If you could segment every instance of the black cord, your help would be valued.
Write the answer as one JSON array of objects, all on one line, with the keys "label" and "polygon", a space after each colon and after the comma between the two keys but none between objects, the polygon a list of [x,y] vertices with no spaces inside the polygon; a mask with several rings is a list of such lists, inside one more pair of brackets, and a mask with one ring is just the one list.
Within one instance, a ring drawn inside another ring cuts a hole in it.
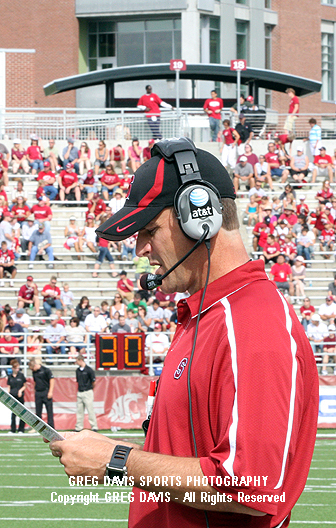
[{"label": "black cord", "polygon": [[[195,334],[188,368],[187,385],[188,389],[189,407],[189,416],[194,447],[195,456],[197,459],[198,454],[192,414],[192,409],[191,386],[191,366],[193,358],[197,340],[198,330],[201,314],[205,296],[206,291],[208,284],[210,272],[210,240],[205,240],[205,244],[207,249],[208,261],[208,267],[207,274],[198,314],[196,323]],[[204,511],[206,522],[207,528],[210,528],[207,512]]]}]

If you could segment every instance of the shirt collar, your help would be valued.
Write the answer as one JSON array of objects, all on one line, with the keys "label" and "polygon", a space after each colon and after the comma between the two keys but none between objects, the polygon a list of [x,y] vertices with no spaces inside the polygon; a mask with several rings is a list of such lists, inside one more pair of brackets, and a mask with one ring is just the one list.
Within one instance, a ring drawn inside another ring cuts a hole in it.
[{"label": "shirt collar", "polygon": [[[264,269],[264,263],[260,260],[256,261],[249,261],[241,266],[238,267],[208,285],[203,305],[202,312],[206,310],[221,299],[225,297],[250,283],[259,280],[269,280]],[[183,312],[188,307],[192,317],[198,315],[201,298],[203,293],[203,288],[188,298],[178,302],[179,313]]]}]

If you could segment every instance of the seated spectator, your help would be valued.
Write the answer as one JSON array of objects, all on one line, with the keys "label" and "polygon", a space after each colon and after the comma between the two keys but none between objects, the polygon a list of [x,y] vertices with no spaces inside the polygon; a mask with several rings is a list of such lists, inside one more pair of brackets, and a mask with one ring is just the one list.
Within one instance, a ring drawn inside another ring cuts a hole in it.
[{"label": "seated spectator", "polygon": [[67,164],[71,163],[78,175],[79,171],[79,153],[78,148],[74,146],[74,142],[75,142],[73,138],[69,137],[70,138],[67,138],[68,145],[64,148],[62,153],[63,157],[63,168],[66,169]]},{"label": "seated spectator", "polygon": [[315,313],[315,309],[311,304],[311,300],[307,297],[304,298],[303,304],[300,308],[301,318],[302,316],[301,323],[305,330],[306,332],[307,330],[308,324],[310,323],[312,315]]},{"label": "seated spectator", "polygon": [[147,307],[140,305],[138,309],[138,311],[137,316],[136,316],[139,323],[139,327],[138,328],[140,332],[142,332],[146,333],[152,330],[150,326],[151,324],[151,318],[147,316]]},{"label": "seated spectator", "polygon": [[32,169],[32,175],[34,176],[37,172],[43,170],[43,156],[42,158],[43,147],[39,143],[39,139],[34,133],[31,137],[31,145],[27,149],[26,154],[27,152],[27,157],[29,164]]},{"label": "seated spectator", "polygon": [[37,224],[43,224],[44,227],[46,232],[50,232],[50,222],[52,219],[52,215],[53,217],[52,211],[49,205],[49,200],[46,202],[42,200],[40,200],[31,208],[31,212],[34,216],[34,219]]},{"label": "seated spectator", "polygon": [[105,170],[101,173],[100,179],[102,186],[102,195],[104,200],[108,201],[113,196],[114,192],[118,189],[120,185],[120,181],[119,177],[115,172],[112,165],[108,165]]},{"label": "seated spectator", "polygon": [[57,279],[54,275],[50,279],[49,283],[44,286],[41,293],[43,298],[43,306],[46,313],[49,318],[52,312],[52,307],[62,311],[62,304],[60,299],[61,295],[61,291],[57,286]]},{"label": "seated spectator", "polygon": [[324,303],[319,306],[319,308],[318,312],[320,317],[323,322],[327,324],[331,324],[333,323],[336,316],[336,304],[333,300],[333,296],[327,296]]},{"label": "seated spectator", "polygon": [[100,139],[98,147],[95,151],[95,156],[94,169],[95,175],[98,175],[100,169],[103,169],[109,165],[109,152],[106,146],[106,145],[105,141],[101,140]]},{"label": "seated spectator", "polygon": [[74,247],[77,253],[78,260],[81,260],[80,251],[80,245],[79,240],[82,235],[82,231],[76,224],[76,217],[72,215],[69,219],[69,224],[65,228],[64,234],[66,238],[64,245],[65,248],[69,250]]},{"label": "seated spectator", "polygon": [[120,278],[118,282],[117,283],[117,289],[122,298],[122,299],[126,299],[129,301],[133,300],[134,294],[134,285],[131,279],[127,278],[127,273],[123,269],[120,273]]},{"label": "seated spectator", "polygon": [[105,203],[100,197],[98,193],[95,193],[92,198],[88,203],[88,208],[86,213],[87,219],[89,214],[93,214],[96,220],[97,221],[101,220],[100,219],[104,214],[106,209],[106,205]]},{"label": "seated spectator", "polygon": [[69,309],[72,317],[76,316],[75,315],[74,300],[74,295],[72,291],[71,292],[70,287],[68,283],[64,283],[63,286],[63,290],[62,288],[60,299],[63,306],[63,315],[66,316],[68,311]]},{"label": "seated spectator", "polygon": [[12,169],[13,175],[17,174],[20,168],[23,170],[25,174],[29,174],[29,164],[27,158],[27,154],[25,150],[21,145],[21,140],[17,138],[14,139],[14,143],[13,147],[11,151],[12,163]]},{"label": "seated spectator", "polygon": [[[328,327],[328,336],[323,339],[323,353],[322,368],[321,375],[328,375],[327,366],[329,362],[329,356],[333,354],[333,362],[336,363],[336,328],[334,324],[330,324]],[[334,366],[333,372],[336,376],[336,366]]]},{"label": "seated spectator", "polygon": [[[247,109],[251,109],[253,108],[253,104],[245,98],[244,94],[241,94],[240,97],[240,108],[242,112]],[[238,105],[236,102],[230,109],[230,110],[232,113],[237,115],[238,113]]]},{"label": "seated spectator", "polygon": [[79,183],[80,191],[87,194],[87,198],[88,200],[92,200],[94,194],[98,194],[98,189],[96,177],[94,174],[93,170],[89,170],[85,176],[85,174],[79,179]]},{"label": "seated spectator", "polygon": [[155,143],[155,140],[153,139],[149,139],[148,142],[148,146],[143,149],[143,161],[144,163],[150,159],[151,159],[151,150]]},{"label": "seated spectator", "polygon": [[294,265],[292,265],[292,275],[294,284],[295,294],[297,298],[302,297],[305,295],[304,286],[306,271],[305,265],[303,264],[304,260],[302,256],[297,256],[294,261]]},{"label": "seated spectator", "polygon": [[[272,204],[270,201],[269,197],[266,195],[265,197],[264,195],[258,205],[258,221],[261,223],[266,216],[271,217],[272,209]],[[272,217],[271,220],[272,222]]]},{"label": "seated spectator", "polygon": [[136,247],[137,237],[134,235],[122,241],[122,260],[133,260],[136,256]]},{"label": "seated spectator", "polygon": [[263,253],[259,258],[265,262],[265,265],[269,263],[270,262],[276,263],[277,261],[277,257],[279,256],[280,252],[280,248],[279,244],[275,241],[275,236],[271,234],[269,234],[267,238],[267,241],[263,249]]},{"label": "seated spectator", "polygon": [[147,313],[151,320],[150,329],[154,329],[155,322],[156,323],[160,323],[162,326],[163,322],[163,318],[164,314],[163,310],[160,306],[160,303],[158,299],[154,298],[152,303],[149,307],[148,305]]},{"label": "seated spectator", "polygon": [[[298,255],[303,257],[306,261],[310,261],[311,259],[312,252],[313,248],[313,244],[309,235],[308,236],[308,232],[309,230],[307,225],[303,226],[301,234],[297,237],[297,251]],[[309,267],[311,266],[310,262],[307,262],[306,266]]]},{"label": "seated spectator", "polygon": [[159,302],[160,307],[164,309],[168,306],[170,302],[174,302],[175,297],[175,293],[168,294],[163,292],[163,291],[160,286],[158,286],[155,292],[155,297]]},{"label": "seated spectator", "polygon": [[92,310],[91,309],[88,297],[87,296],[83,296],[80,300],[78,304],[75,309],[76,315],[76,316],[79,320],[80,324],[84,327],[85,327],[85,321],[86,317],[90,314]]},{"label": "seated spectator", "polygon": [[279,244],[283,244],[286,236],[290,234],[290,229],[288,226],[288,221],[284,218],[283,217],[280,221],[280,218],[275,228],[274,234]]},{"label": "seated spectator", "polygon": [[332,183],[333,181],[332,164],[332,160],[330,156],[326,154],[326,148],[322,146],[319,150],[320,154],[314,157],[314,168],[312,174],[312,183],[315,183],[317,177],[326,178]]},{"label": "seated spectator", "polygon": [[334,302],[336,302],[336,272],[334,275],[334,281],[330,283],[329,282],[328,289],[328,295],[329,297],[333,297]]},{"label": "seated spectator", "polygon": [[87,220],[86,224],[81,232],[80,236],[78,240],[79,250],[80,253],[83,252],[83,249],[86,245],[92,253],[97,253],[96,248],[97,244],[96,239],[96,235],[95,231],[97,226],[95,223],[95,218],[93,213],[89,213],[87,216]]},{"label": "seated spectator", "polygon": [[119,314],[118,319],[118,323],[113,325],[111,329],[112,333],[132,333],[132,331],[131,327],[126,321],[126,319],[124,315]]},{"label": "seated spectator", "polygon": [[6,146],[2,143],[0,143],[0,153],[3,154],[3,159],[5,159],[8,163],[10,159],[10,154]]},{"label": "seated spectator", "polygon": [[284,206],[284,213],[281,214],[279,218],[279,221],[283,219],[285,219],[288,223],[289,226],[293,226],[297,223],[298,219],[297,216],[294,211],[295,211],[294,207],[293,206],[289,204]]},{"label": "seated spectator", "polygon": [[69,356],[71,358],[75,358],[79,354],[84,354],[86,350],[85,348],[87,340],[87,336],[83,327],[80,323],[78,317],[71,317],[69,326],[65,326],[66,342],[69,347],[70,345]]},{"label": "seated spectator", "polygon": [[126,307],[123,301],[123,299],[120,293],[116,293],[112,302],[112,304],[110,308],[110,319],[113,319],[116,313],[123,315],[126,317],[127,312],[126,311]]},{"label": "seated spectator", "polygon": [[106,332],[107,324],[103,315],[101,315],[99,306],[95,306],[93,313],[88,314],[85,319],[85,330],[90,333],[90,340],[94,342],[95,334]]},{"label": "seated spectator", "polygon": [[320,251],[325,252],[325,254],[323,254],[323,258],[326,259],[330,259],[331,254],[334,250],[335,236],[335,231],[332,224],[331,223],[327,223],[321,233],[320,238],[319,236],[320,241],[319,245],[320,247]]},{"label": "seated spectator", "polygon": [[8,175],[8,163],[4,158],[4,156],[1,152],[0,155],[0,183],[7,187],[9,182]]},{"label": "seated spectator", "polygon": [[81,176],[84,172],[85,167],[87,171],[91,169],[91,163],[90,156],[91,158],[91,153],[87,143],[83,141],[79,150],[78,162],[79,168],[79,173]]},{"label": "seated spectator", "polygon": [[117,188],[113,195],[113,197],[108,204],[112,211],[112,214],[115,214],[117,212],[124,206],[125,202],[125,198],[123,194],[122,190],[118,189]]},{"label": "seated spectator", "polygon": [[324,204],[324,205],[331,201],[331,200],[333,196],[333,192],[331,188],[330,187],[330,181],[327,179],[323,182],[322,187],[317,193],[315,198],[316,198],[320,204]]},{"label": "seated spectator", "polygon": [[20,347],[22,351],[22,344],[24,340],[24,329],[20,323],[21,322],[18,322],[14,321],[13,317],[9,316],[7,322],[7,326],[4,328],[6,329],[8,328],[10,332],[13,336],[17,338],[19,345],[20,345],[21,343],[21,347],[19,346],[19,350],[20,349]]},{"label": "seated spectator", "polygon": [[247,204],[245,212],[248,218],[247,223],[248,226],[255,225],[258,219],[258,213],[257,215],[258,205],[256,199],[257,194],[252,194],[254,195],[250,196],[248,206]]},{"label": "seated spectator", "polygon": [[117,146],[112,148],[110,152],[110,162],[114,170],[115,170],[117,166],[121,166],[122,174],[127,175],[129,174],[129,172],[126,168],[126,164],[125,153],[124,148],[123,150],[122,145],[118,144]]},{"label": "seated spectator", "polygon": [[57,320],[58,324],[61,324],[65,329],[66,324],[64,320],[63,318],[62,320],[62,312],[63,310],[56,309],[55,311],[55,315],[56,313],[58,319]]},{"label": "seated spectator", "polygon": [[30,330],[34,333],[31,335],[30,333],[27,337],[27,350],[28,358],[30,359],[34,358],[37,364],[42,364],[42,351],[44,340],[42,335],[40,335],[40,329],[37,325]]},{"label": "seated spectator", "polygon": [[133,176],[129,174],[125,174],[120,176],[120,190],[123,194],[123,198],[124,196],[125,198],[128,193],[132,180]]},{"label": "seated spectator", "polygon": [[[256,164],[257,162],[258,164],[258,159],[257,155],[253,153],[253,150],[251,144],[247,143],[244,146],[244,152],[243,154],[246,158],[247,156],[247,161],[252,167],[254,172],[254,168]],[[237,160],[237,163],[239,163],[242,156],[240,155]]]},{"label": "seated spectator", "polygon": [[[37,222],[35,225],[33,218],[27,218],[27,220],[22,226],[22,230],[21,247],[22,253],[26,253],[28,250],[29,242],[32,235],[34,231],[38,230],[38,226]],[[26,260],[26,255],[22,255],[21,259]]]},{"label": "seated spectator", "polygon": [[7,242],[2,240],[1,244],[0,255],[0,287],[4,287],[4,280],[5,273],[9,274],[11,278],[9,283],[10,287],[14,287],[14,283],[13,279],[16,277],[17,269],[14,264],[15,258],[13,251],[9,250],[7,246]]},{"label": "seated spectator", "polygon": [[258,222],[254,227],[253,232],[254,237],[253,240],[253,248],[254,252],[262,250],[266,243],[268,234],[273,234],[275,228],[271,221],[270,217],[265,217],[262,222]]},{"label": "seated spectator", "polygon": [[297,248],[295,243],[293,241],[292,236],[289,232],[289,234],[285,236],[283,241],[280,237],[279,242],[281,253],[285,255],[286,260],[291,266],[294,265],[294,261],[297,257]]},{"label": "seated spectator", "polygon": [[301,184],[302,182],[306,182],[305,178],[307,177],[309,171],[308,166],[309,168],[309,161],[308,156],[305,155],[302,146],[298,146],[296,155],[291,157],[290,162],[290,169],[284,169],[281,180],[282,184],[286,182],[289,174],[296,184]]},{"label": "seated spectator", "polygon": [[139,322],[137,318],[137,315],[130,309],[131,310],[127,310],[127,317],[125,323],[130,327],[131,331],[131,333],[135,333],[139,332]]},{"label": "seated spectator", "polygon": [[291,156],[286,149],[286,144],[289,143],[290,145],[290,151],[291,153],[292,143],[294,138],[294,134],[275,134],[274,140],[275,146],[275,150],[277,153],[280,164],[280,168],[283,169],[288,168],[290,164],[290,160]]},{"label": "seated spectator", "polygon": [[58,179],[59,189],[59,197],[61,201],[67,200],[75,198],[76,201],[80,201],[81,197],[80,189],[79,184],[78,177],[74,169],[73,164],[69,163],[66,166],[66,170],[62,170],[60,174]]},{"label": "seated spectator", "polygon": [[[6,328],[3,333],[0,337],[0,366],[7,366],[12,358],[14,356],[19,354],[19,346],[18,339],[11,335],[9,328]],[[2,369],[1,372],[1,378],[6,377],[6,370]]]},{"label": "seated spectator", "polygon": [[255,184],[256,186],[258,181],[259,182],[261,188],[261,185],[267,183],[272,191],[273,189],[273,184],[271,176],[269,164],[265,161],[265,157],[264,155],[260,155],[258,160],[259,161],[255,163],[254,168],[254,174]]},{"label": "seated spectator", "polygon": [[[53,139],[49,139],[48,146],[48,147],[44,149],[43,153],[44,157],[44,160],[49,162],[51,167],[51,171],[55,174],[57,170],[59,167],[59,152],[55,144],[55,139],[51,138]],[[53,200],[53,197],[49,199]]]},{"label": "seated spectator", "polygon": [[316,236],[320,236],[325,227],[328,223],[332,222],[332,218],[328,218],[328,212],[324,207],[323,205],[321,206],[316,207],[315,212],[315,220],[313,229],[314,233]]},{"label": "seated spectator", "polygon": [[6,241],[8,245],[13,242],[15,236],[13,233],[13,229],[11,223],[11,222],[13,218],[13,214],[6,209],[4,209],[3,212],[3,219],[0,224],[0,240]]},{"label": "seated spectator", "polygon": [[296,197],[296,193],[295,191],[289,183],[285,187],[284,192],[280,194],[279,198],[283,203],[283,208],[287,205],[293,205],[293,208],[296,204],[295,205]]},{"label": "seated spectator", "polygon": [[0,198],[0,222],[3,217],[4,219],[4,213],[5,213],[9,214],[10,212],[7,206],[7,202],[4,197],[4,196],[1,195]]},{"label": "seated spectator", "polygon": [[12,207],[11,212],[14,218],[21,225],[27,220],[31,213],[31,212],[28,206],[26,205],[22,196],[19,196],[17,200],[17,204]]},{"label": "seated spectator", "polygon": [[285,262],[285,258],[283,254],[280,254],[277,258],[277,262],[272,267],[270,271],[270,277],[276,284],[277,288],[282,289],[288,291],[291,298],[294,294],[294,287],[293,283],[292,270],[290,266]]},{"label": "seated spectator", "polygon": [[58,189],[54,186],[56,179],[55,173],[51,169],[51,165],[50,161],[46,160],[43,164],[43,170],[39,172],[37,179],[43,189],[44,193],[51,201],[55,200],[58,194]]},{"label": "seated spectator", "polygon": [[321,322],[321,317],[317,314],[313,314],[307,328],[307,336],[309,340],[313,350],[314,356],[318,355],[318,353],[322,354],[323,350],[323,339],[329,335],[326,323]]},{"label": "seated spectator", "polygon": [[110,320],[110,308],[109,304],[106,300],[101,302],[101,316],[102,314],[107,322]]},{"label": "seated spectator", "polygon": [[26,312],[23,308],[17,308],[13,314],[12,313],[12,318],[14,322],[20,324],[23,329],[27,332],[31,322],[30,318]]},{"label": "seated spectator", "polygon": [[139,144],[139,142],[138,138],[134,138],[133,137],[131,146],[128,149],[128,157],[127,164],[133,173],[140,167],[141,163],[141,158],[142,148]]},{"label": "seated spectator", "polygon": [[233,173],[233,183],[235,188],[235,192],[238,193],[240,185],[240,183],[245,183],[248,190],[254,186],[253,170],[252,165],[248,163],[247,159],[248,158],[244,155],[240,157],[240,162],[236,164]]},{"label": "seated spectator", "polygon": [[54,266],[52,263],[54,262],[54,257],[51,238],[50,233],[46,231],[44,224],[40,223],[38,225],[38,230],[33,232],[28,245],[28,249],[27,254],[30,260],[29,269],[33,269],[33,262],[37,256],[41,256],[47,254],[49,262],[48,266],[51,270]]},{"label": "seated spectator", "polygon": [[[111,270],[115,270],[114,259],[110,251],[110,248],[113,247],[113,243],[105,239],[99,238],[97,245],[98,249],[98,255],[94,267],[95,270],[92,275],[93,279],[98,277],[98,271],[103,263],[104,259],[105,259],[109,262],[109,266]],[[117,277],[118,273],[114,271],[112,274],[112,277]]]},{"label": "seated spectator", "polygon": [[[58,316],[53,313],[50,317],[50,325],[47,326],[43,334],[44,339],[46,343],[46,351],[48,355],[56,354],[59,350],[62,355],[66,354],[65,339],[66,333],[62,324],[58,324]],[[51,362],[47,360],[48,363],[51,364]]]},{"label": "seated spectator", "polygon": [[256,200],[259,204],[263,196],[266,196],[266,192],[265,191],[262,187],[262,182],[258,180],[256,180],[254,185],[255,186],[250,188],[248,195],[250,197],[253,195],[257,195]]},{"label": "seated spectator", "polygon": [[136,292],[133,299],[127,306],[127,311],[131,310],[136,314],[137,314],[140,307],[141,306],[142,306],[147,309],[147,306],[146,301],[143,300],[138,292]]},{"label": "seated spectator", "polygon": [[38,293],[38,288],[34,281],[33,277],[30,274],[26,279],[26,284],[22,285],[18,293],[18,302],[17,307],[22,309],[27,308],[32,304],[34,305],[36,312],[36,317],[40,316],[40,305]]},{"label": "seated spectator", "polygon": [[303,195],[299,195],[299,203],[296,207],[296,213],[299,219],[299,215],[304,215],[304,216],[306,219],[309,214],[309,207],[305,202],[306,197],[302,194]]},{"label": "seated spectator", "polygon": [[[163,310],[164,310],[164,316],[163,329],[167,330],[171,330],[172,326],[171,323],[175,321],[175,317],[177,323],[177,307],[175,301],[171,300],[168,304]],[[174,326],[173,324],[174,328],[173,334],[175,331],[176,326]]]},{"label": "seated spectator", "polygon": [[162,324],[157,321],[154,325],[154,331],[150,333],[146,336],[145,342],[146,352],[147,350],[146,356],[152,355],[154,364],[163,362],[168,351],[170,345],[168,337],[165,333],[162,332]]},{"label": "seated spectator", "polygon": [[271,173],[271,177],[277,178],[281,178],[283,170],[283,169],[280,168],[280,163],[277,150],[276,151],[276,146],[274,142],[270,142],[268,145],[268,151],[265,155],[265,159],[266,161],[269,165]]}]

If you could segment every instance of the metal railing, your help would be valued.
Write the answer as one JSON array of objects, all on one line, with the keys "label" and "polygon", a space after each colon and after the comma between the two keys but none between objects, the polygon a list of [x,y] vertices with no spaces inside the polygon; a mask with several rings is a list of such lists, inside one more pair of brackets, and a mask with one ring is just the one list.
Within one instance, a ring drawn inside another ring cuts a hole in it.
[{"label": "metal railing", "polygon": [[[57,140],[65,140],[70,136],[80,141],[84,140],[89,141],[103,140],[117,142],[125,140],[130,140],[135,136],[142,140],[147,140],[152,137],[152,133],[147,123],[144,113],[134,108],[103,108],[99,109],[81,108],[8,108],[0,110],[0,138],[12,140],[17,137],[23,140],[29,140],[32,133],[37,134],[43,141],[53,137]],[[161,132],[164,137],[174,137],[184,135],[201,142],[210,140],[209,121],[202,108],[196,109],[187,108],[176,111],[161,110]],[[267,139],[273,136],[275,132],[283,132],[288,114],[280,114],[270,109],[247,113],[247,121],[251,122],[256,137]],[[300,114],[294,123],[296,138],[303,138],[309,136],[310,127],[308,122],[311,117],[315,117],[319,126],[322,126],[322,139],[334,139],[336,135],[336,114],[317,114],[312,111],[310,114]],[[233,126],[237,123],[237,115],[232,113],[229,108],[224,108],[222,112],[222,118],[230,118]]]}]

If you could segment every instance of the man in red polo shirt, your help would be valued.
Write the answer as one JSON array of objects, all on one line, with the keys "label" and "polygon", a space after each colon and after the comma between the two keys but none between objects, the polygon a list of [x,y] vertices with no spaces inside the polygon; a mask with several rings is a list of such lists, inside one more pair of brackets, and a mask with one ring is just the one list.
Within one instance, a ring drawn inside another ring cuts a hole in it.
[{"label": "man in red polo shirt", "polygon": [[268,151],[265,155],[265,160],[269,165],[271,172],[271,176],[281,177],[284,169],[280,169],[280,164],[278,155],[278,151],[276,150],[276,146],[274,142],[270,142],[268,145]]},{"label": "man in red polo shirt", "polygon": [[31,208],[31,212],[34,216],[35,223],[43,223],[47,232],[50,232],[50,222],[53,216],[52,211],[49,205],[48,206],[49,202],[48,198],[46,203],[43,199],[39,201]]},{"label": "man in red polo shirt", "polygon": [[38,182],[42,182],[39,184],[43,187],[45,195],[52,201],[57,197],[58,191],[54,185],[56,181],[55,173],[51,169],[51,165],[49,161],[44,161],[43,166],[44,166],[43,170],[39,172],[37,179]]},{"label": "man in red polo shirt", "polygon": [[147,121],[152,133],[153,139],[161,139],[162,137],[160,130],[160,112],[161,114],[160,106],[167,109],[172,109],[171,105],[161,100],[159,96],[152,92],[152,86],[150,85],[145,86],[146,92],[139,100],[137,106],[140,110],[144,110]]},{"label": "man in red polo shirt", "polygon": [[320,154],[314,157],[314,168],[312,174],[312,183],[315,183],[317,176],[327,179],[328,178],[331,184],[333,181],[333,175],[332,166],[333,168],[332,158],[326,153],[326,149],[323,145],[319,150]]},{"label": "man in red polo shirt", "polygon": [[281,254],[277,258],[277,262],[273,265],[271,269],[270,274],[271,279],[275,282],[277,287],[288,291],[290,296],[294,295],[294,286],[292,276],[292,271],[290,266],[285,261],[285,256]]},{"label": "man in red polo shirt", "polygon": [[117,283],[117,290],[124,300],[125,299],[130,302],[132,299],[133,301],[134,293],[134,285],[131,279],[127,278],[127,274],[124,270],[120,272],[120,278],[118,282]]},{"label": "man in red polo shirt", "polygon": [[59,176],[59,196],[61,201],[68,200],[71,193],[75,195],[76,201],[80,201],[81,196],[79,184],[78,177],[72,164],[68,163],[65,170],[62,170]]},{"label": "man in red polo shirt", "polygon": [[297,223],[298,219],[297,215],[295,214],[295,210],[293,206],[290,204],[289,204],[284,207],[284,213],[281,214],[279,218],[279,220],[285,219],[288,223],[290,226],[294,226]]},{"label": "man in red polo shirt", "polygon": [[218,97],[216,90],[211,90],[211,98],[206,100],[203,107],[205,112],[208,114],[211,134],[211,141],[216,143],[218,134],[220,128],[221,118],[221,111],[223,107],[223,100]]},{"label": "man in red polo shirt", "polygon": [[32,276],[27,276],[26,280],[26,284],[22,285],[18,293],[18,301],[17,308],[27,308],[30,304],[34,305],[36,312],[36,316],[40,316],[40,306],[38,294],[38,287],[34,282]]},{"label": "man in red polo shirt", "polygon": [[95,218],[97,222],[105,212],[106,208],[106,205],[104,201],[100,197],[98,193],[94,193],[93,197],[88,203],[88,208],[86,212],[86,216],[87,218],[90,213],[95,215]]},{"label": "man in red polo shirt", "polygon": [[295,120],[297,119],[299,112],[299,108],[300,104],[299,99],[295,94],[295,90],[292,88],[288,88],[287,87],[286,92],[290,100],[288,115],[285,122],[284,129],[287,134],[294,131]]}]

